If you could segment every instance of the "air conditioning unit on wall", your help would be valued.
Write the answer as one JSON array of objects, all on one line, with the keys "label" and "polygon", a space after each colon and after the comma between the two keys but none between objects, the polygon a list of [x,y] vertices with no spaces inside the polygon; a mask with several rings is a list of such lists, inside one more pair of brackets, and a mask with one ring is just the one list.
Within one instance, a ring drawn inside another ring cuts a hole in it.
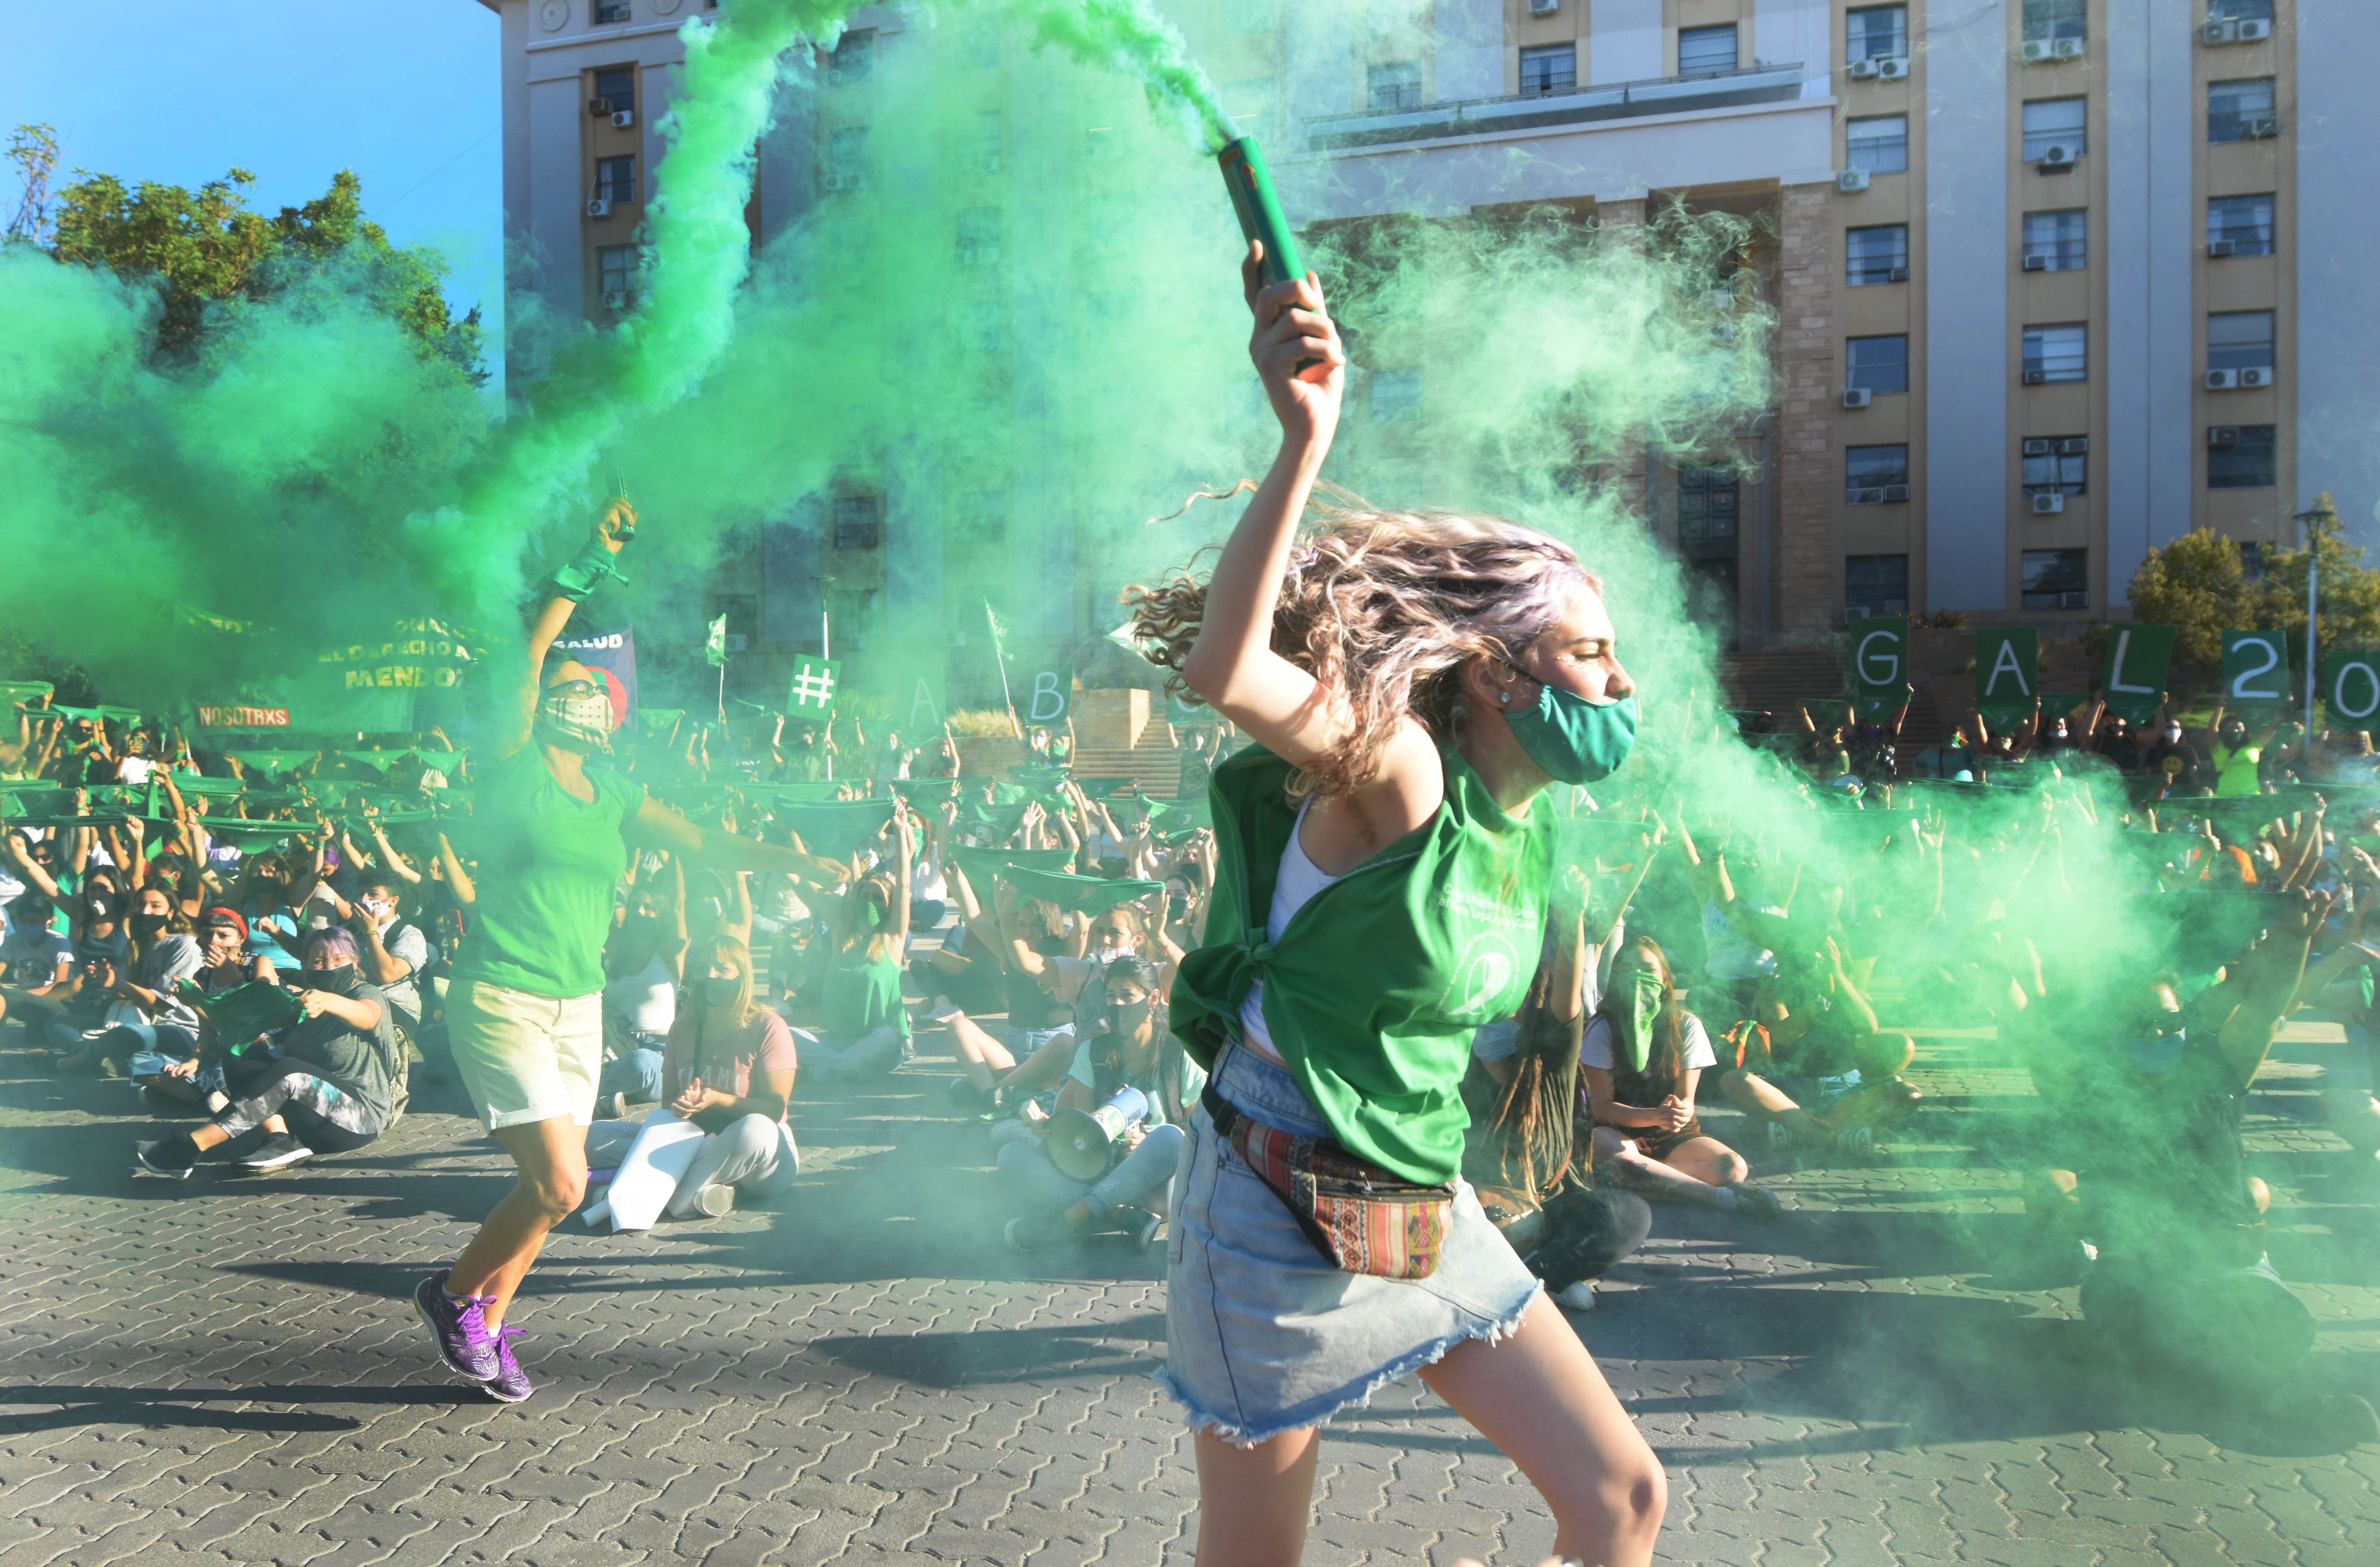
[{"label": "air conditioning unit on wall", "polygon": [[2272,36],[2273,23],[2269,20],[2262,19],[2243,20],[2237,22],[2237,41],[2242,43],[2267,41]]},{"label": "air conditioning unit on wall", "polygon": [[2084,41],[2077,39],[2063,39],[2054,41],[2050,47],[2050,55],[2053,59],[2062,61],[2077,60],[2083,57],[2085,51]]},{"label": "air conditioning unit on wall", "polygon": [[1874,79],[1877,75],[1877,62],[1868,57],[1849,62],[1846,72],[1852,79]]},{"label": "air conditioning unit on wall", "polygon": [[600,219],[609,217],[611,210],[611,201],[606,198],[594,198],[588,201],[586,211],[588,217]]},{"label": "air conditioning unit on wall", "polygon": [[614,128],[627,129],[633,128],[635,121],[635,114],[633,110],[617,110],[611,115],[611,123]]},{"label": "air conditioning unit on wall", "polygon": [[2066,496],[2060,492],[2043,492],[2030,496],[2031,512],[2035,516],[2061,515],[2065,508]]},{"label": "air conditioning unit on wall", "polygon": [[2076,163],[2078,155],[2073,148],[2063,145],[2051,145],[2045,149],[2043,155],[2038,162],[2038,167],[2044,172],[2070,169]]},{"label": "air conditioning unit on wall", "polygon": [[2239,370],[2227,369],[2217,369],[2205,370],[2204,378],[2204,388],[2208,391],[2234,390],[2239,388],[2240,383]]},{"label": "air conditioning unit on wall", "polygon": [[2268,388],[2274,384],[2274,370],[2272,367],[2244,367],[2238,371],[2239,384],[2242,389]]},{"label": "air conditioning unit on wall", "polygon": [[1876,79],[1887,81],[1906,79],[1910,73],[1910,62],[1905,58],[1888,58],[1876,61]]},{"label": "air conditioning unit on wall", "polygon": [[1869,388],[1851,388],[1841,393],[1841,407],[1847,409],[1860,409],[1871,407],[1873,393]]},{"label": "air conditioning unit on wall", "polygon": [[1870,173],[1864,170],[1847,170],[1838,173],[1838,191],[1844,193],[1854,193],[1865,191],[1870,188]]}]

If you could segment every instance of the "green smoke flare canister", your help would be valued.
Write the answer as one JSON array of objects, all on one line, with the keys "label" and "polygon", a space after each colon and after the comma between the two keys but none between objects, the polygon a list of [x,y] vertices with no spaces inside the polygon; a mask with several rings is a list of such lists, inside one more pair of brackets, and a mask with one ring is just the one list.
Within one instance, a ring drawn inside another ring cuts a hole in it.
[{"label": "green smoke flare canister", "polygon": [[1245,237],[1262,242],[1262,274],[1267,285],[1304,276],[1305,271],[1293,236],[1284,216],[1259,147],[1253,135],[1229,141],[1217,155]]}]

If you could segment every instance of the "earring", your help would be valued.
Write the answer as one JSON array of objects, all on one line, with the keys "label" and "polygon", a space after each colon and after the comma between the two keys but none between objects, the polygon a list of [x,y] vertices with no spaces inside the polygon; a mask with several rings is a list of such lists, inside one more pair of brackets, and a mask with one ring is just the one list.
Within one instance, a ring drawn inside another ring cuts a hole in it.
[{"label": "earring", "polygon": [[1500,693],[1499,699],[1500,706],[1509,706],[1510,700],[1510,695],[1507,691],[1506,693]]}]

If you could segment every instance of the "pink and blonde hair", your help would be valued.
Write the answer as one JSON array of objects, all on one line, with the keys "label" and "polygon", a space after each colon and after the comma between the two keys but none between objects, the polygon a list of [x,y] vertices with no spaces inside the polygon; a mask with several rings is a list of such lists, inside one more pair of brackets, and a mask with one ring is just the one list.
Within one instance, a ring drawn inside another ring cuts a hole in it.
[{"label": "pink and blonde hair", "polygon": [[[1293,782],[1293,794],[1342,794],[1376,777],[1382,750],[1401,722],[1410,714],[1441,743],[1453,743],[1461,713],[1460,673],[1475,658],[1514,662],[1560,622],[1580,591],[1602,589],[1572,548],[1548,535],[1494,516],[1377,511],[1352,500],[1346,507],[1316,505],[1318,523],[1293,546],[1273,623],[1272,650],[1315,676],[1346,707],[1353,733],[1338,752],[1301,770]],[[1135,636],[1153,662],[1178,672],[1200,629],[1207,583],[1185,569],[1155,586],[1127,589]]]}]

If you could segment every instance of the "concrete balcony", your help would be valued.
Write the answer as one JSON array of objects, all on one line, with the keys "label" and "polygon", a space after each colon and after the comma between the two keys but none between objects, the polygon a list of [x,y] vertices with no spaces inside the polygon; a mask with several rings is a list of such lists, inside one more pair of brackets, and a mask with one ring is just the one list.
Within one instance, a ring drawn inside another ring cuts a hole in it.
[{"label": "concrete balcony", "polygon": [[1744,68],[1730,72],[1560,89],[1551,91],[1437,103],[1408,110],[1371,110],[1306,119],[1308,148],[1316,152],[1400,144],[1439,142],[1490,134],[1794,101],[1805,96],[1803,66],[1796,63]]}]

